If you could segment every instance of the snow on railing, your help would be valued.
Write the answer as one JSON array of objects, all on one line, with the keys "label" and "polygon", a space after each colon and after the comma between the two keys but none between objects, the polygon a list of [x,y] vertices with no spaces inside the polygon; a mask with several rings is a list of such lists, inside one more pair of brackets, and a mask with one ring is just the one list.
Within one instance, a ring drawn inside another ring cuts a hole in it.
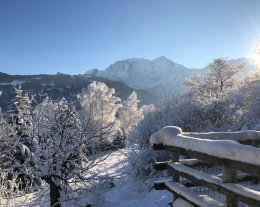
[{"label": "snow on railing", "polygon": [[[200,133],[182,132],[181,128],[173,126],[169,126],[162,129],[150,137],[150,142],[155,150],[166,150],[172,153],[172,161],[156,162],[154,167],[158,170],[169,170],[172,174],[172,181],[156,182],[153,187],[158,190],[165,189],[173,193],[174,201],[180,197],[194,206],[201,206],[208,207],[217,206],[238,207],[238,201],[253,207],[260,206],[260,192],[238,184],[237,170],[248,173],[249,177],[253,183],[258,183],[260,175],[260,149],[257,148],[260,138],[260,132],[251,130],[238,132],[220,132]],[[186,160],[179,160],[181,155],[186,155],[190,158],[194,158],[198,161],[211,166],[215,165],[225,167],[221,177],[216,176],[185,166]],[[185,187],[185,183],[181,184],[180,175],[196,186],[205,186],[226,196],[226,202],[225,204],[210,197],[205,195],[194,194],[191,189]],[[241,144],[239,142],[249,144],[245,141],[255,141],[249,142],[252,146]]]},{"label": "snow on railing", "polygon": [[[221,133],[226,139],[230,138],[235,139],[237,135],[237,137],[241,139],[242,135],[246,136],[243,140],[252,138],[253,131],[246,131],[239,133],[240,132],[216,133],[202,133],[201,135],[204,139],[192,137],[191,136],[199,137],[199,133],[183,133],[181,128],[173,126],[169,126],[165,127],[158,132],[152,135],[149,142],[153,145],[157,145],[161,144],[165,146],[172,146],[203,153],[217,157],[238,161],[259,166],[260,168],[260,149],[255,147],[240,144],[237,142],[232,140],[217,140],[217,137],[220,137]],[[209,139],[214,137],[214,140]],[[190,136],[184,136],[186,135],[192,135]]]},{"label": "snow on railing", "polygon": [[217,140],[227,140],[242,141],[246,141],[259,140],[260,142],[260,131],[248,130],[244,131],[230,132],[212,132],[204,133],[186,132],[182,132],[183,136],[187,136],[192,137],[204,139]]}]

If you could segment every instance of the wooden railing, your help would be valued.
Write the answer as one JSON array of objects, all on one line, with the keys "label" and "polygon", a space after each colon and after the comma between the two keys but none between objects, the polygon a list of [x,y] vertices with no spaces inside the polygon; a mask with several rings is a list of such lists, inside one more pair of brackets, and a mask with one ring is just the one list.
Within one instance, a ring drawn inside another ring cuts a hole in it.
[{"label": "wooden railing", "polygon": [[[238,183],[238,173],[245,172],[251,179],[251,183],[257,183],[260,176],[260,150],[257,146],[260,139],[259,132],[254,131],[227,133],[223,133],[224,139],[213,139],[221,135],[218,133],[205,133],[201,134],[201,139],[199,133],[183,133],[178,127],[166,127],[151,136],[151,141],[154,150],[168,150],[172,155],[172,159],[169,161],[155,163],[155,169],[160,170],[169,170],[172,174],[172,179],[168,181],[156,182],[154,186],[156,190],[167,190],[173,193],[173,199],[181,198],[193,206],[200,207],[221,207],[225,206],[230,207],[238,207],[238,201],[253,207],[260,207],[260,192],[244,186]],[[201,195],[193,191],[184,182],[181,185],[180,178],[184,178],[188,180],[195,186],[204,186],[215,192],[218,192],[226,196],[226,202],[216,200],[206,195]],[[199,171],[192,167],[201,165],[218,166],[223,166],[224,168],[222,177]],[[252,144],[253,146],[246,145],[238,143],[239,141],[248,144]],[[187,157],[194,159],[180,159],[180,157]],[[226,139],[231,137],[232,141]]]}]

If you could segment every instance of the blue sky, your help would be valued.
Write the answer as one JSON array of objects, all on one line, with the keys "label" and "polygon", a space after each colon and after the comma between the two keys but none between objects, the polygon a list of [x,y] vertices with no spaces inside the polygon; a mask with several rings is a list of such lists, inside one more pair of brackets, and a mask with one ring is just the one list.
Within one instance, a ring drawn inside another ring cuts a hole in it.
[{"label": "blue sky", "polygon": [[104,69],[118,60],[135,57],[153,59],[159,56],[163,55],[188,67],[197,68],[206,66],[213,58],[222,57],[234,58],[243,57],[248,57],[251,53],[254,45],[260,37],[260,0],[254,0],[54,0],[0,0],[0,71],[12,74],[29,74],[48,73],[53,74],[57,72],[72,74],[79,74],[93,68]]}]

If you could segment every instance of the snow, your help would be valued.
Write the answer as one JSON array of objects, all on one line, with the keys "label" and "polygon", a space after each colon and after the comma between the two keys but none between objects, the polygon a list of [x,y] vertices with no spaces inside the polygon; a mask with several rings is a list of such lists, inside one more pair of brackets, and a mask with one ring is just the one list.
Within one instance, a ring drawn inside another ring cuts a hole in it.
[{"label": "snow", "polygon": [[168,207],[168,203],[172,201],[172,194],[167,191],[157,191],[153,189],[149,191],[149,190],[140,191],[140,186],[144,184],[144,180],[133,180],[128,176],[130,169],[128,165],[128,149],[123,149],[111,153],[107,159],[97,167],[93,169],[94,171],[98,170],[100,176],[109,175],[117,178],[122,177],[119,179],[114,181],[115,186],[109,189],[103,194],[97,197],[96,200],[95,207],[142,207],[146,206],[153,207]]},{"label": "snow", "polygon": [[[85,75],[93,75],[110,79],[110,80],[121,81],[125,83],[131,87],[135,89],[145,89],[157,95],[165,96],[167,94],[175,92],[179,93],[185,90],[183,83],[184,79],[190,76],[195,73],[204,73],[208,71],[208,67],[206,67],[199,69],[188,68],[181,64],[176,63],[169,59],[163,56],[161,56],[152,60],[141,58],[131,58],[118,61],[111,65],[107,68],[105,70],[101,71],[94,69],[87,71]],[[230,60],[230,62],[236,65],[240,65],[242,62],[245,66],[245,71],[240,74],[245,75],[255,70],[255,67],[252,62],[248,59],[244,58],[245,59],[240,59]]]},{"label": "snow", "polygon": [[192,166],[198,164],[196,163],[200,163],[203,162],[197,159],[182,159],[178,161],[180,162],[178,163],[180,163],[186,166]]},{"label": "snow", "polygon": [[180,198],[178,198],[174,201],[173,206],[174,207],[191,207],[193,206],[184,200]]},{"label": "snow", "polygon": [[[168,207],[168,203],[172,201],[172,194],[167,191],[158,191],[152,190],[149,192],[139,192],[137,187],[139,183],[127,181],[119,184],[112,188],[102,195],[97,198],[97,202],[95,203],[95,207],[142,207],[146,206],[153,207]],[[49,207],[49,200],[48,189],[44,188],[41,192],[28,194],[25,196],[12,198],[10,201],[2,200],[0,206],[13,207],[19,206],[24,207]],[[78,205],[68,203],[63,206],[66,207],[70,207],[72,206],[77,207],[81,207],[88,202],[91,198],[87,195],[81,195],[77,200]],[[193,206],[180,198],[174,201],[174,207],[191,207]]]},{"label": "snow", "polygon": [[[128,165],[127,158],[127,150],[125,150],[121,149],[123,150],[118,150],[109,154],[109,155],[105,160],[94,167],[90,170],[96,173],[100,176],[106,176],[122,178],[126,177],[128,172],[129,168],[127,168],[127,163]],[[107,153],[100,158],[102,160],[104,156],[106,156]]]},{"label": "snow", "polygon": [[142,207],[146,206],[153,207],[168,207],[167,203],[171,202],[172,198],[172,194],[166,191],[158,191],[154,190],[154,189],[149,192],[139,192],[138,189],[138,182],[133,182],[127,181],[129,182],[122,183],[117,186],[104,194],[100,199],[97,205],[97,207],[116,207],[120,206],[121,207]]},{"label": "snow", "polygon": [[247,131],[229,132],[217,132],[201,133],[185,132],[181,133],[185,136],[193,137],[197,138],[215,140],[232,140],[237,141],[256,140],[260,140],[260,131],[248,130]]},{"label": "snow", "polygon": [[10,85],[14,86],[21,85],[27,81],[15,80],[14,80],[10,82],[6,82],[0,83],[0,85]]},{"label": "snow", "polygon": [[204,207],[224,207],[225,205],[218,202],[205,195],[200,195],[192,191],[180,184],[175,182],[166,182],[165,185],[170,189],[180,195],[186,199],[199,206]]},{"label": "snow", "polygon": [[179,163],[169,163],[169,167],[170,166],[180,172],[182,172],[190,174],[199,180],[203,180],[209,183],[214,183],[220,185],[221,182],[222,184],[222,179],[212,175],[206,174],[194,169],[184,166]]},{"label": "snow", "polygon": [[[168,203],[172,201],[172,194],[167,191],[146,190],[140,191],[140,187],[145,182],[142,180],[133,180],[128,176],[130,169],[127,164],[128,164],[128,149],[124,149],[112,152],[109,152],[102,157],[106,157],[109,153],[109,157],[93,169],[100,177],[109,176],[117,178],[114,181],[115,186],[107,189],[103,193],[99,194],[92,193],[91,191],[85,191],[80,195],[77,196],[76,201],[69,201],[64,204],[63,207],[82,207],[91,202],[96,207],[142,207],[146,206],[153,207],[168,207]],[[49,190],[47,184],[41,191],[24,195],[24,196],[12,198],[12,200],[0,199],[1,204],[0,206],[7,207],[14,207],[18,206],[23,207],[50,207],[49,198]]]},{"label": "snow", "polygon": [[[191,75],[192,73],[199,72],[200,70],[193,69],[189,69],[182,65],[178,64],[163,56],[162,56],[152,60],[140,58],[132,58],[118,61],[108,67],[106,70],[102,71],[93,70],[87,71],[87,75],[91,74],[102,77],[117,81],[121,81],[125,83],[131,87],[135,89],[145,89],[155,93],[164,91],[163,95],[167,94],[165,93],[165,89],[175,92],[184,90],[184,86],[182,84],[185,78]],[[205,71],[204,68],[200,71]]]},{"label": "snow", "polygon": [[0,201],[0,206],[7,207],[18,207],[16,206],[23,207],[48,207],[50,206],[49,199],[50,201],[48,190],[50,190],[46,187],[44,187],[40,192],[34,193],[30,193],[23,196],[20,196],[12,197],[9,199],[5,199],[1,198]]},{"label": "snow", "polygon": [[[109,152],[103,156],[109,155],[109,157],[93,169],[99,176],[111,176],[116,178],[114,181],[115,186],[107,189],[105,192],[100,195],[95,195],[88,191],[82,194],[77,197],[77,204],[73,203],[72,201],[65,204],[64,207],[69,207],[73,206],[77,207],[81,207],[92,201],[95,207],[142,207],[146,206],[153,207],[168,207],[168,203],[172,201],[172,193],[166,191],[162,191],[148,190],[140,191],[140,186],[145,182],[142,180],[133,180],[128,176],[130,168],[127,166],[128,160],[128,149],[123,149],[113,152]],[[25,196],[13,198],[8,205],[4,205],[8,200],[1,200],[3,206],[8,206],[13,207],[17,206],[26,207],[49,207],[49,194],[47,186],[42,189],[42,191],[25,195]],[[174,203],[174,207],[192,207],[181,199],[177,199]],[[204,202],[207,197],[203,196],[199,196],[198,199],[204,199]],[[230,185],[230,187],[228,183],[228,187],[235,188],[234,185]],[[204,175],[202,179],[206,179]],[[197,176],[196,174],[192,173],[193,175]]]},{"label": "snow", "polygon": [[[178,127],[173,126],[169,126],[165,127],[158,132],[154,134],[150,137],[150,142],[153,146],[153,144],[161,144],[169,146],[173,146],[183,148],[187,150],[190,150],[203,153],[214,156],[242,162],[252,164],[260,167],[260,158],[259,160],[260,153],[260,149],[250,146],[240,144],[235,141],[227,140],[215,140],[203,139],[185,136],[183,136],[182,130]],[[203,137],[206,138],[206,136]]]},{"label": "snow", "polygon": [[45,87],[46,86],[54,87],[55,85],[55,83],[41,83],[41,86]]},{"label": "snow", "polygon": [[260,192],[253,190],[239,184],[225,183],[226,184],[221,184],[223,185],[228,189],[234,192],[235,192],[240,195],[244,195],[245,197],[252,198],[260,202]]}]

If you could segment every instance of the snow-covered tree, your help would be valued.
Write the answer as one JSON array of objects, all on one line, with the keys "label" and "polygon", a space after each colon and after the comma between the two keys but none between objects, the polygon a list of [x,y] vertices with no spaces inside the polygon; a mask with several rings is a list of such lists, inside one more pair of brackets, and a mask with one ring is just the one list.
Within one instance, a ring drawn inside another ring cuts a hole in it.
[{"label": "snow-covered tree", "polygon": [[9,139],[6,139],[7,136],[8,138],[9,130],[8,132],[9,126],[9,125],[4,118],[4,116],[0,107],[0,161],[1,159],[0,165],[0,169],[4,169],[9,167],[11,165],[12,161],[8,155],[8,150],[10,150],[9,145]]},{"label": "snow-covered tree", "polygon": [[21,140],[28,148],[31,143],[32,140],[29,138],[29,134],[26,134],[29,132],[28,128],[30,128],[32,124],[32,109],[31,105],[32,103],[27,92],[23,92],[20,85],[19,87],[14,89],[16,94],[14,99],[9,107],[9,108],[8,112],[7,110],[8,122],[16,128],[16,132],[20,137]]},{"label": "snow-covered tree", "polygon": [[[32,116],[32,121],[28,129],[27,127],[25,132],[32,141],[28,147],[21,137],[22,134],[17,133],[17,127],[14,125],[7,125],[10,127],[9,132],[4,134],[2,143],[6,143],[9,149],[7,153],[5,153],[12,161],[10,168],[14,169],[19,169],[19,171],[33,179],[38,178],[45,181],[50,186],[50,192],[51,206],[60,207],[61,195],[70,183],[82,181],[91,179],[91,176],[85,177],[92,167],[96,165],[97,162],[90,157],[87,149],[90,147],[90,140],[97,135],[89,128],[89,132],[84,130],[79,118],[79,114],[76,112],[75,108],[64,99],[54,101],[46,97],[42,103],[37,105],[33,111]],[[20,117],[22,121],[24,115],[26,118],[26,113],[23,113],[24,108],[18,108],[18,112],[23,116]],[[17,152],[19,152],[20,156],[16,156]]]},{"label": "snow-covered tree", "polygon": [[[2,141],[1,145],[3,150],[1,152],[4,158],[4,162],[2,162],[2,169],[12,169],[12,175],[9,176],[11,177],[15,175],[13,174],[17,174],[17,183],[19,183],[19,188],[25,190],[27,184],[26,182],[32,183],[33,181],[31,177],[25,173],[18,167],[14,167],[16,162],[22,164],[25,162],[25,158],[22,155],[22,151],[19,147],[15,147],[10,143],[13,138],[16,137],[16,141],[21,143],[28,148],[31,149],[33,148],[32,129],[32,121],[33,116],[32,113],[31,100],[28,94],[21,89],[21,85],[17,88],[15,88],[15,93],[16,93],[15,97],[6,114],[6,118],[2,116],[1,121],[2,128],[4,134],[2,137]],[[11,152],[12,156],[9,156]]]},{"label": "snow-covered tree", "polygon": [[50,197],[52,206],[60,206],[59,202],[61,190],[67,185],[68,181],[76,176],[82,169],[82,162],[85,158],[82,147],[86,141],[82,133],[79,119],[74,107],[69,104],[63,99],[56,102],[46,98],[42,104],[38,105],[34,111],[35,120],[34,123],[34,135],[33,137],[35,144],[34,150],[30,150],[24,146],[20,147],[24,149],[24,155],[27,159],[26,168],[33,172],[36,177],[39,177],[48,183],[50,187]]},{"label": "snow-covered tree", "polygon": [[[94,82],[89,84],[87,88],[82,89],[82,92],[78,96],[80,103],[82,111],[81,112],[81,119],[83,123],[86,122],[92,125],[96,128],[99,128],[100,136],[98,139],[92,140],[99,143],[100,143],[101,147],[107,143],[109,143],[113,141],[112,135],[116,135],[117,131],[119,127],[119,123],[116,118],[116,114],[119,107],[121,107],[120,98],[115,96],[115,89],[106,87],[106,84],[99,82]],[[90,126],[86,127],[87,128]]]},{"label": "snow-covered tree", "polygon": [[82,92],[78,95],[82,109],[84,109],[87,114],[88,112],[88,116],[93,118],[97,120],[102,120],[104,124],[110,124],[115,122],[117,109],[121,106],[117,103],[120,103],[120,98],[116,97],[115,94],[115,89],[106,87],[106,84],[99,82],[94,82],[90,84],[89,84],[87,88],[82,89]]},{"label": "snow-covered tree", "polygon": [[243,66],[242,65],[236,66],[232,65],[226,58],[218,58],[213,61],[213,63],[210,63],[209,66],[209,78],[216,89],[215,88],[215,93],[220,95],[225,93],[227,89],[232,87],[234,84],[234,76],[243,70]]},{"label": "snow-covered tree", "polygon": [[197,94],[195,95],[211,97],[211,92],[213,88],[211,83],[210,82],[208,78],[208,74],[196,73],[195,74],[188,78],[184,81],[184,86],[188,88],[194,92]]},{"label": "snow-covered tree", "polygon": [[243,70],[243,66],[241,65],[237,66],[233,65],[225,58],[216,58],[218,59],[213,60],[213,62],[209,64],[209,72],[206,74],[195,74],[185,80],[184,85],[188,88],[190,89],[198,95],[203,96],[207,98],[217,97],[218,98],[222,97],[226,94],[229,89],[233,87],[236,81],[234,78],[236,74]]},{"label": "snow-covered tree", "polygon": [[123,133],[123,136],[126,137],[133,129],[133,128],[137,126],[140,121],[143,117],[143,112],[142,110],[138,108],[138,103],[139,101],[137,97],[137,93],[135,91],[130,94],[130,95],[127,99],[127,100],[122,103],[122,107],[118,109],[118,115],[120,122],[120,127]]}]

